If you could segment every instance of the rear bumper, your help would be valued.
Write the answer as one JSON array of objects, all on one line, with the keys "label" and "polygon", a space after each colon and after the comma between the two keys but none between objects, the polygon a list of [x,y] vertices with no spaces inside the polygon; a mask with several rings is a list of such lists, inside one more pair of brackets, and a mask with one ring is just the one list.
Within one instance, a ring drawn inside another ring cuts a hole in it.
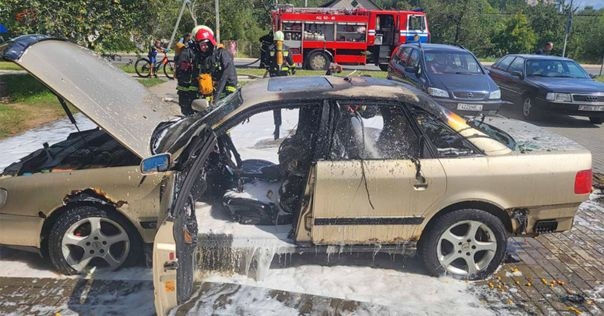
[{"label": "rear bumper", "polygon": [[456,113],[464,115],[476,115],[482,113],[489,114],[493,114],[498,111],[505,102],[499,99],[497,100],[467,100],[449,99],[433,98],[436,102],[450,110]]},{"label": "rear bumper", "polygon": [[[537,107],[542,110],[548,112],[552,112],[564,114],[582,116],[600,118],[604,118],[604,105],[599,104],[579,103],[561,103],[551,102],[540,98],[536,98],[535,101]],[[595,111],[590,111],[591,108],[593,110],[598,109]]]},{"label": "rear bumper", "polygon": [[568,204],[552,206],[545,206],[528,209],[518,210],[512,211],[510,215],[512,219],[512,233],[515,235],[525,235],[534,236],[545,233],[563,232],[572,229],[574,217],[577,212],[578,208],[581,203]]}]

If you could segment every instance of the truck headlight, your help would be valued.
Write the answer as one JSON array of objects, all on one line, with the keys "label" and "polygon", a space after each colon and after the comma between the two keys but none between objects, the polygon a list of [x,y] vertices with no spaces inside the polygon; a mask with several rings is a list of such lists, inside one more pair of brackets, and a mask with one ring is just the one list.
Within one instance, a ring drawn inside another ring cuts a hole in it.
[{"label": "truck headlight", "polygon": [[443,97],[448,98],[449,96],[448,92],[444,90],[436,88],[430,87],[428,87],[427,90],[428,94],[432,96],[439,97]]},{"label": "truck headlight", "polygon": [[501,99],[501,91],[502,90],[498,89],[497,90],[490,93],[489,98],[490,99]]},{"label": "truck headlight", "polygon": [[5,189],[0,189],[0,208],[1,208],[5,205],[7,198],[8,193],[7,192]]},{"label": "truck headlight", "polygon": [[550,101],[559,102],[571,102],[571,95],[566,93],[555,93],[551,92],[546,94],[546,100]]}]

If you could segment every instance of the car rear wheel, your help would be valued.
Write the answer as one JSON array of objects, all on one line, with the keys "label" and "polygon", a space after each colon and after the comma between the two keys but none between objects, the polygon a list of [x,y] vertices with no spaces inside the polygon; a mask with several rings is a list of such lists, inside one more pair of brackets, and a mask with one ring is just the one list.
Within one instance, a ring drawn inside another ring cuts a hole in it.
[{"label": "car rear wheel", "polygon": [[602,124],[604,122],[604,118],[596,117],[589,117],[590,122],[594,124]]},{"label": "car rear wheel", "polygon": [[110,211],[92,206],[85,205],[72,207],[59,216],[50,231],[48,242],[48,251],[52,264],[62,273],[68,275],[80,273],[93,266],[115,270],[127,264],[132,263],[141,258],[142,244],[138,235],[125,220]]},{"label": "car rear wheel", "polygon": [[505,229],[500,219],[490,213],[476,209],[462,209],[444,215],[436,219],[424,234],[420,243],[418,253],[429,273],[436,276],[445,274],[460,279],[476,280],[485,278],[494,272],[503,260],[505,254],[507,238]]},{"label": "car rear wheel", "polygon": [[541,116],[538,109],[535,107],[534,100],[530,97],[525,97],[524,102],[523,100],[522,113],[523,117],[528,120],[538,120],[542,117]]},{"label": "car rear wheel", "polygon": [[329,58],[324,52],[320,51],[316,51],[312,53],[311,53],[308,58],[308,68],[312,70],[326,70],[329,66],[330,61]]}]

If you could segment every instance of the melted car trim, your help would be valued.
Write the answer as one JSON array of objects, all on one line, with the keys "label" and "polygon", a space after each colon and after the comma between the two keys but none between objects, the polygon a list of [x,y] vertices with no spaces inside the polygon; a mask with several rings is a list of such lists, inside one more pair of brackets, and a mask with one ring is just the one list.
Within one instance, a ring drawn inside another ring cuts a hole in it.
[{"label": "melted car trim", "polygon": [[418,225],[422,223],[424,219],[423,217],[376,217],[372,218],[314,218],[314,225]]}]

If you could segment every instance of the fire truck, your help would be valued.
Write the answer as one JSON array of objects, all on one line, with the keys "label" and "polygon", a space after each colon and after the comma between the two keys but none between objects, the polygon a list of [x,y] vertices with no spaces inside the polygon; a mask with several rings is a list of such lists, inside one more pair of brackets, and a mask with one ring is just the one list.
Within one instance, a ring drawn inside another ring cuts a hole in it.
[{"label": "fire truck", "polygon": [[289,5],[277,7],[271,11],[273,31],[283,30],[285,38],[284,44],[288,46],[294,62],[312,70],[326,69],[332,61],[339,64],[356,65],[375,64],[385,71],[392,52],[398,45],[408,42],[428,42],[430,37],[425,13],[418,10],[406,11],[354,9],[350,10],[327,8],[296,8]]}]

